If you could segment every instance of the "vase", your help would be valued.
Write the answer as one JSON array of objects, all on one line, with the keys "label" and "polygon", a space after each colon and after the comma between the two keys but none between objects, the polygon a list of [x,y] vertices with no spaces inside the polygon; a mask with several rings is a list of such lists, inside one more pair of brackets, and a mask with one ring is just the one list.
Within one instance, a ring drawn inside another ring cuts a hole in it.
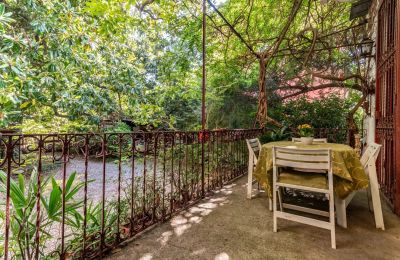
[{"label": "vase", "polygon": [[313,143],[313,139],[315,138],[312,137],[301,137],[300,140],[301,138],[301,143],[305,144],[306,145],[311,145]]}]

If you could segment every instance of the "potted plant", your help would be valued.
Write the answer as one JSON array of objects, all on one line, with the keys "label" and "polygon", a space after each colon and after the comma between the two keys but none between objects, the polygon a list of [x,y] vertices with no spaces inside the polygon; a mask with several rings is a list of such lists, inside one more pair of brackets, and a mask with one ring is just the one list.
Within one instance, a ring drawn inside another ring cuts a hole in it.
[{"label": "potted plant", "polygon": [[301,138],[300,138],[302,143],[305,144],[309,145],[313,143],[313,138],[314,140],[313,134],[314,136],[314,130],[312,126],[308,124],[304,124],[298,126],[299,133]]}]

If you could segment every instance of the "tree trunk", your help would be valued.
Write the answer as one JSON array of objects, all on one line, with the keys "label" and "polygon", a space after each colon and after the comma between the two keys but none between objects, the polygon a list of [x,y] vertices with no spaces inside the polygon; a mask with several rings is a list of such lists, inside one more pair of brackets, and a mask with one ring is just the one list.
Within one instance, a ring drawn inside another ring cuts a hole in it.
[{"label": "tree trunk", "polygon": [[266,60],[261,56],[259,60],[259,77],[258,84],[259,88],[258,107],[256,122],[257,123],[258,123],[260,127],[264,128],[265,125],[267,121],[267,106],[266,85]]},{"label": "tree trunk", "polygon": [[359,130],[354,120],[354,115],[358,109],[363,104],[366,99],[366,95],[364,93],[363,95],[354,108],[348,113],[347,120],[347,128],[348,126],[347,135],[347,143],[352,147],[354,147],[355,143],[355,134],[359,134]]}]

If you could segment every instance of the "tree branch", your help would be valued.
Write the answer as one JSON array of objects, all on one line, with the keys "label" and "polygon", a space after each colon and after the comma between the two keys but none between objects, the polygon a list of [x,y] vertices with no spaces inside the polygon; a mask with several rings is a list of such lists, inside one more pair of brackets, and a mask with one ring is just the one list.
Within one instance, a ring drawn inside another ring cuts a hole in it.
[{"label": "tree branch", "polygon": [[156,1],[154,0],[146,0],[141,3],[137,3],[136,6],[140,12],[143,12],[144,8],[149,5],[153,3],[154,2]]},{"label": "tree branch", "polygon": [[[293,5],[288,19],[283,29],[280,33],[277,40],[276,41],[273,45],[273,48],[271,52],[270,49],[269,49],[260,55],[263,56],[266,58],[267,54],[268,54],[268,58],[274,56],[279,49],[279,47],[281,43],[285,37],[287,32],[295,17],[302,3],[302,0],[296,0]],[[268,64],[265,65],[268,66]]]},{"label": "tree branch", "polygon": [[258,58],[259,56],[260,55],[256,52],[254,50],[251,45],[247,43],[241,35],[241,34],[237,32],[233,25],[229,23],[225,17],[223,15],[216,7],[211,1],[212,0],[207,0],[208,3],[221,18],[231,30],[250,51],[250,52]]},{"label": "tree branch", "polygon": [[293,86],[286,86],[278,88],[277,90],[282,90],[299,89],[299,91],[295,92],[282,97],[280,98],[283,100],[290,98],[316,90],[321,90],[327,88],[344,88],[358,90],[358,91],[362,91],[362,89],[360,85],[356,84],[352,84],[352,85],[341,83],[337,83],[333,82],[333,83],[322,84],[317,86],[314,86],[310,87],[297,85]]},{"label": "tree branch", "polygon": [[318,78],[330,80],[334,81],[338,81],[342,82],[351,79],[359,79],[363,84],[367,84],[366,79],[362,77],[362,76],[358,74],[354,74],[348,75],[344,77],[338,77],[333,75],[329,75],[323,74],[316,72],[312,72],[311,75]]}]

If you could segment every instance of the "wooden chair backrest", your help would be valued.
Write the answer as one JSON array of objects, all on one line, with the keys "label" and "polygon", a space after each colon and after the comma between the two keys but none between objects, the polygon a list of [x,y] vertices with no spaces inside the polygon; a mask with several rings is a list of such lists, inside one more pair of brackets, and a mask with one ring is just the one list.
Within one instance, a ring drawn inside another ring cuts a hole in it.
[{"label": "wooden chair backrest", "polygon": [[[313,143],[327,143],[327,138],[314,138],[313,141]],[[301,138],[292,138],[292,142],[301,142]]]},{"label": "wooden chair backrest", "polygon": [[331,172],[331,151],[328,149],[304,149],[281,147],[273,147],[273,165],[277,167],[290,167],[298,169],[315,170],[323,170]]},{"label": "wooden chair backrest", "polygon": [[362,155],[360,160],[363,166],[366,167],[366,166],[370,160],[376,161],[380,151],[382,145],[375,143],[371,143],[367,145],[367,147]]},{"label": "wooden chair backrest", "polygon": [[250,153],[254,153],[253,154],[256,158],[257,160],[258,156],[258,155],[261,149],[261,144],[258,138],[254,138],[256,139],[246,139],[246,142]]}]

